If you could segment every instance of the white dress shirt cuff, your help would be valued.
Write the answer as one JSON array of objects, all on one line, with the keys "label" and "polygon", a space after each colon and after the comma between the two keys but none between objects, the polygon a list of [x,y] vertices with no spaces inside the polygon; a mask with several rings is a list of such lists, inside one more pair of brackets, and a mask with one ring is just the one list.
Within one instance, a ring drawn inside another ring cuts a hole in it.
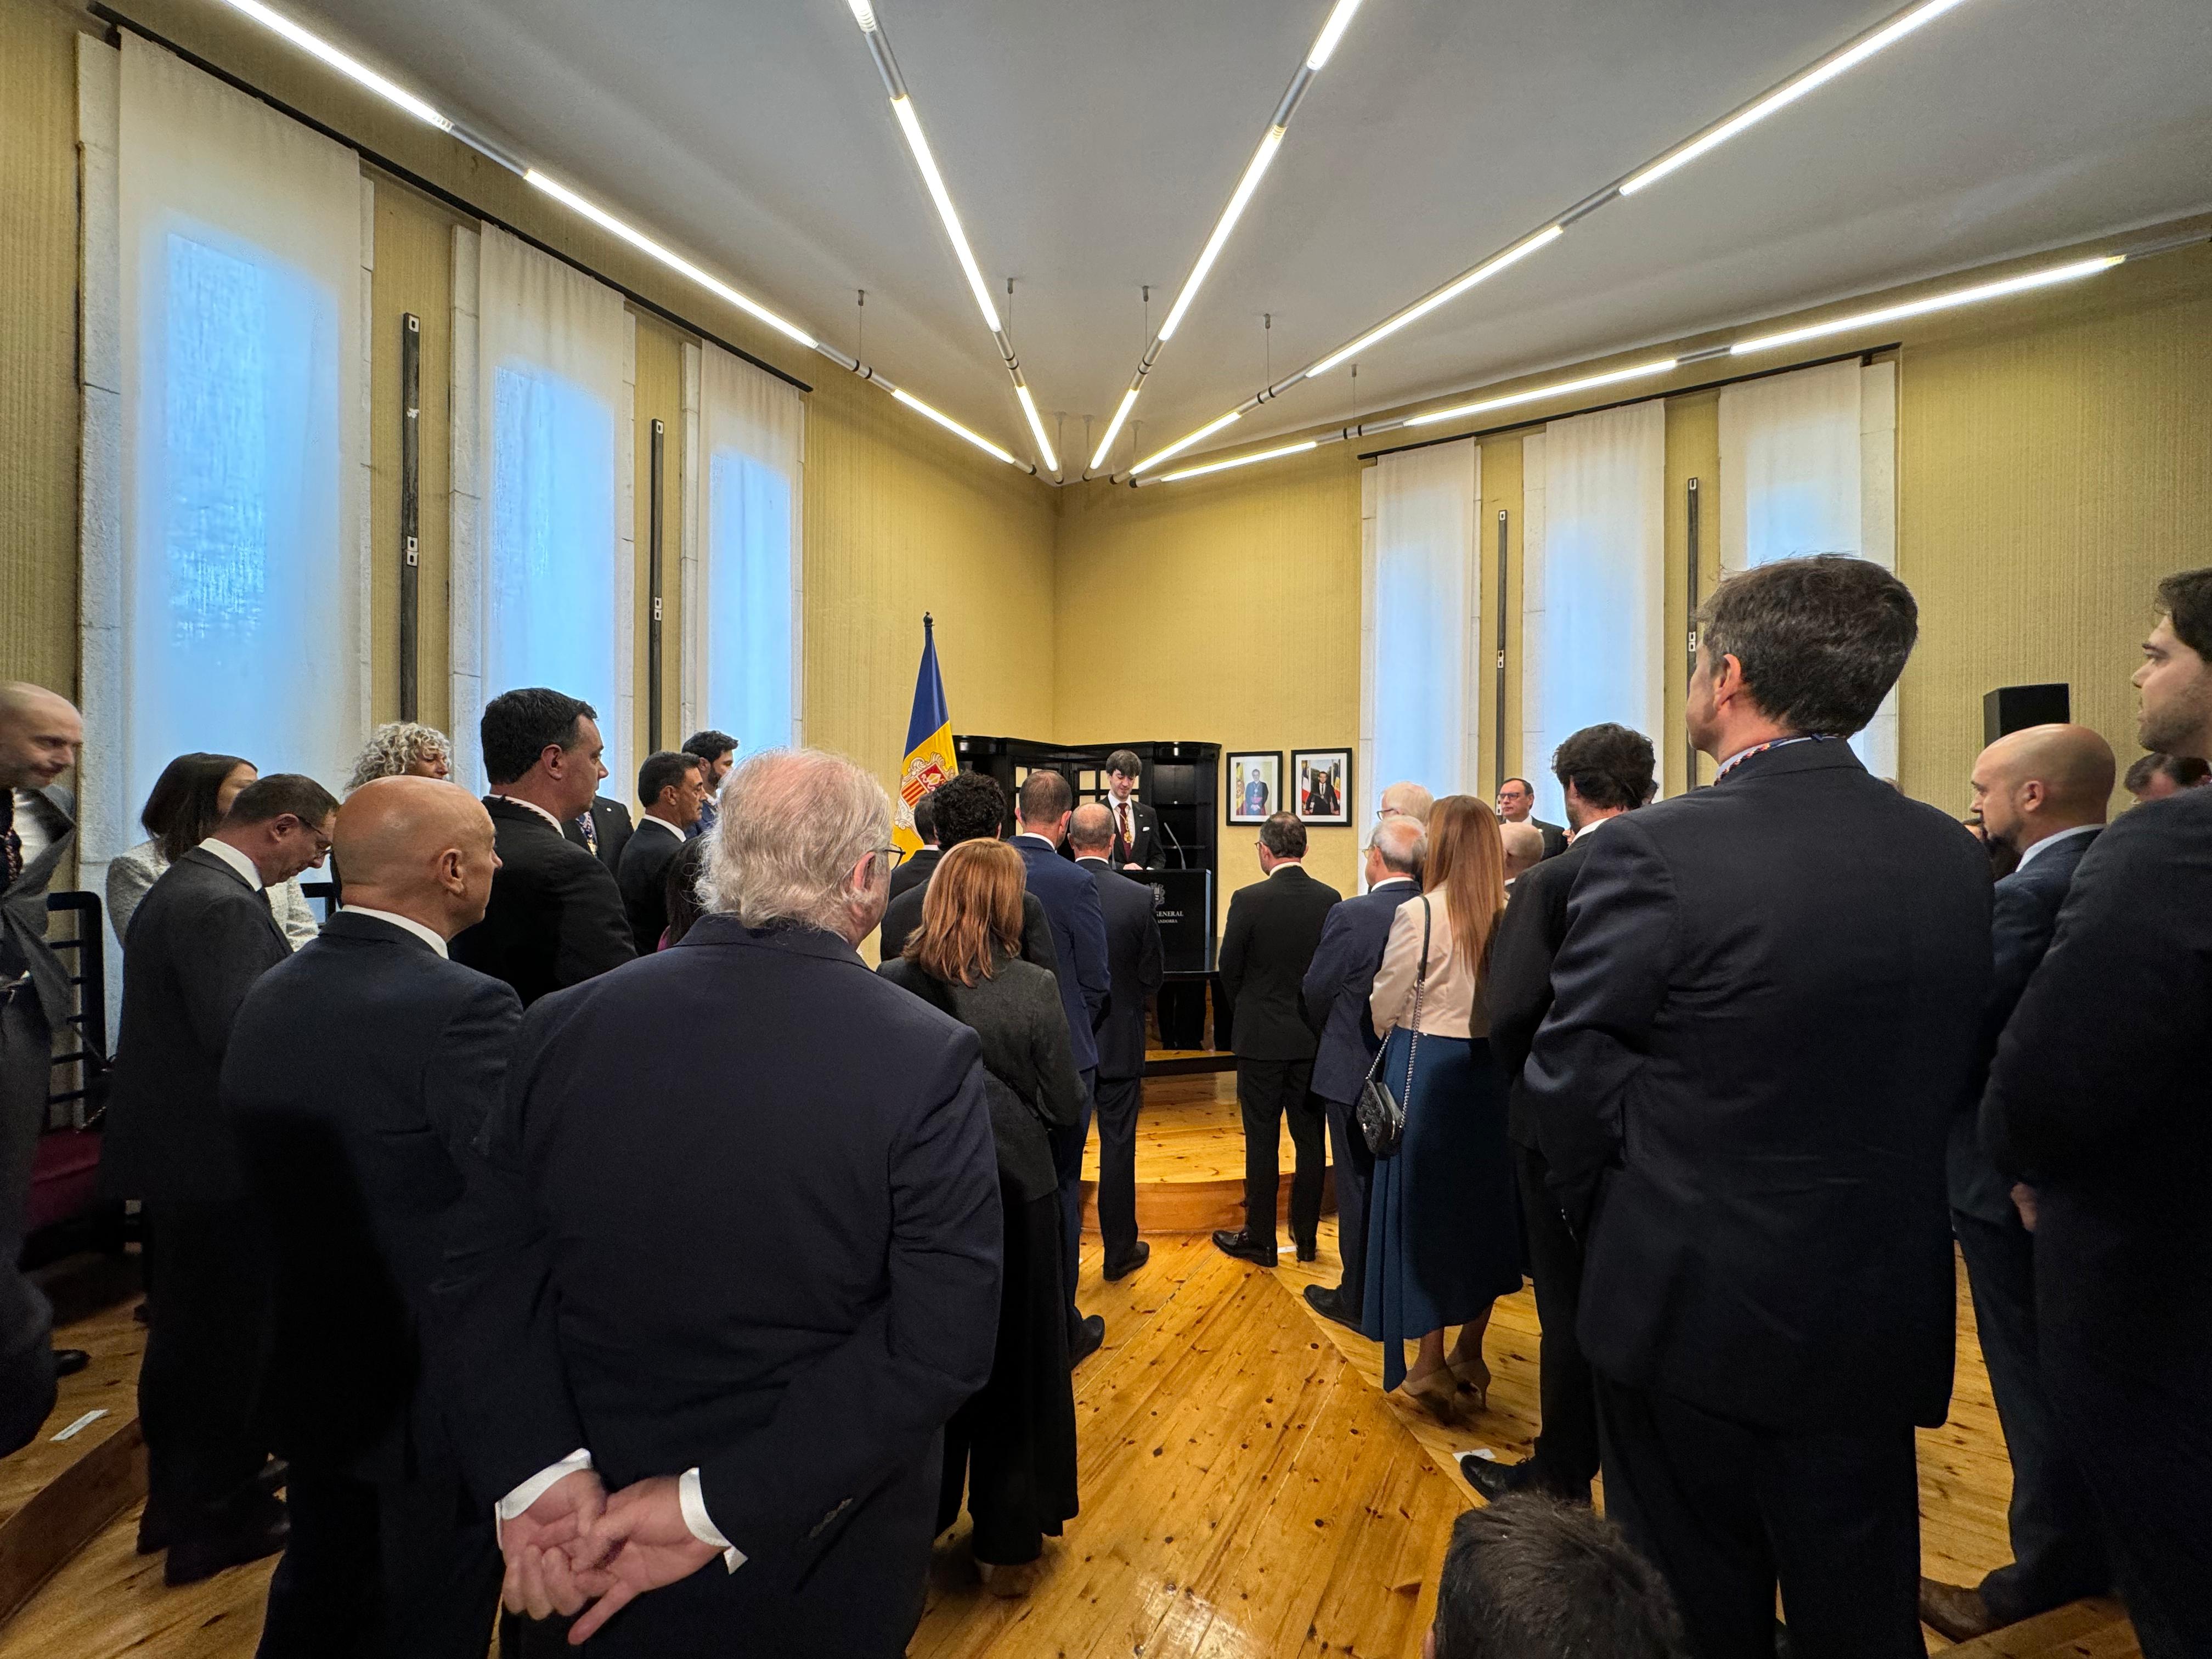
[{"label": "white dress shirt cuff", "polygon": [[554,1485],[572,1473],[590,1469],[593,1467],[589,1450],[580,1448],[511,1490],[495,1506],[495,1518],[501,1522],[519,1518]]},{"label": "white dress shirt cuff", "polygon": [[681,1475],[678,1485],[679,1504],[687,1527],[696,1539],[720,1551],[726,1571],[734,1572],[747,1559],[743,1552],[732,1545],[714,1524],[705,1506],[699,1469],[695,1467]]}]

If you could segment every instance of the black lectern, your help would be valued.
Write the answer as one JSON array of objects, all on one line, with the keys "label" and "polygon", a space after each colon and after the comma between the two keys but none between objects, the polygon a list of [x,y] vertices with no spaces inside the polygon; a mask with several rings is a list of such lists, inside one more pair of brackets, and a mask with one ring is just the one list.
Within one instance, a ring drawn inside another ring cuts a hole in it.
[{"label": "black lectern", "polygon": [[1164,970],[1170,975],[1206,975],[1213,971],[1213,919],[1212,871],[1202,869],[1169,869],[1123,872],[1151,886],[1163,941]]}]

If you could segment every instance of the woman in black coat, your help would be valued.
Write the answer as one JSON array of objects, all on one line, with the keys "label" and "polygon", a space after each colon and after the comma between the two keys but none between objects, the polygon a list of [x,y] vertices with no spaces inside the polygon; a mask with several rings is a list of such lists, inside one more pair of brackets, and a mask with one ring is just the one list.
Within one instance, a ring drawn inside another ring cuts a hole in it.
[{"label": "woman in black coat", "polygon": [[1025,883],[1021,855],[1004,842],[977,839],[947,850],[927,885],[921,928],[881,973],[975,1030],[981,1042],[999,1162],[1005,1230],[1003,1285],[996,1350],[990,1381],[948,1424],[939,1531],[957,1519],[964,1486],[976,1559],[986,1585],[1000,1595],[1024,1595],[1034,1586],[1045,1534],[1057,1535],[1077,1512],[1075,1423],[1056,1178],[1046,1130],[1079,1122],[1083,1093],[1054,974],[1021,958]]}]

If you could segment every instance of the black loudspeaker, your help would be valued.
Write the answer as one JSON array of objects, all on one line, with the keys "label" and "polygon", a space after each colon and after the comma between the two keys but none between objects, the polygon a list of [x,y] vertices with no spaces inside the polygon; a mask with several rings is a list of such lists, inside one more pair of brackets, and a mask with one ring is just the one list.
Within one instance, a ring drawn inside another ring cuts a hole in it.
[{"label": "black loudspeaker", "polygon": [[2070,688],[2065,682],[2002,687],[1988,691],[1984,697],[1984,744],[1991,743],[2015,731],[2039,725],[2065,723],[2070,720]]}]

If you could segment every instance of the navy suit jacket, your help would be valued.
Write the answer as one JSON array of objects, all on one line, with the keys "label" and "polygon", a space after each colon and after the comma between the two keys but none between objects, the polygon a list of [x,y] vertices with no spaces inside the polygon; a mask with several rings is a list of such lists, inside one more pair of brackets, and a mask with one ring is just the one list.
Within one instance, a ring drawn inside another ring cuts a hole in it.
[{"label": "navy suit jacket", "polygon": [[2080,861],[2102,830],[2094,830],[2051,843],[1995,885],[1992,913],[1993,975],[1981,1022],[1978,1062],[1954,1115],[1948,1156],[1948,1188],[1952,1208],[1994,1224],[2019,1226],[2018,1215],[2009,1196],[2011,1182],[1999,1171],[1980,1144],[1978,1111],[2000,1038],[2051,942],[2061,908]]},{"label": "navy suit jacket", "polygon": [[1522,1073],[1542,1150],[1570,1222],[1588,1241],[1577,1333],[1593,1367],[1622,1385],[1663,1392],[1719,1416],[1786,1431],[1866,1431],[1942,1423],[1949,1403],[1955,1329],[1954,1249],[1944,1176],[1952,1110],[1970,1074],[1990,972],[1990,880],[1984,850],[1956,822],[1871,776],[1841,740],[1793,743],[1748,757],[1714,785],[1613,819],[1587,842],[1551,976],[1553,999]]},{"label": "navy suit jacket", "polygon": [[[464,1441],[477,1491],[490,1498],[584,1447],[609,1488],[697,1468],[708,1516],[749,1559],[733,1574],[715,1564],[617,1613],[610,1650],[643,1654],[750,1651],[901,1654],[921,1609],[940,1483],[942,1425],[989,1377],[996,1340],[1003,1231],[998,1165],[976,1034],[867,967],[842,939],[799,926],[749,930],[730,915],[708,915],[671,948],[541,1000],[526,1014],[481,1159],[474,1160],[441,1303],[465,1388]],[[722,1064],[701,1073],[699,1033],[711,1030]]]},{"label": "navy suit jacket", "polygon": [[1042,902],[1052,927],[1060,959],[1059,987],[1068,1018],[1076,1066],[1079,1072],[1095,1072],[1100,1061],[1096,1030],[1104,1021],[1111,989],[1108,944],[1103,911],[1093,878],[1042,838],[1023,834],[1012,842],[1026,866],[1028,890]]},{"label": "navy suit jacket", "polygon": [[1419,895],[1420,884],[1410,878],[1395,878],[1364,894],[1343,900],[1328,911],[1320,940],[1301,987],[1301,1004],[1304,1018],[1319,1038],[1310,1087],[1322,1098],[1347,1106],[1355,1103],[1374,1055],[1381,1047],[1369,1016],[1369,999],[1397,908]]},{"label": "navy suit jacket", "polygon": [[1106,1018],[1098,1032],[1099,1077],[1113,1081],[1143,1077],[1146,1054],[1146,1007],[1148,996],[1159,988],[1164,978],[1164,946],[1150,883],[1127,876],[1101,860],[1078,860],[1077,867],[1093,878],[1108,929],[1110,994]]},{"label": "navy suit jacket", "polygon": [[270,1219],[277,1266],[274,1374],[281,1450],[360,1464],[372,1478],[397,1478],[430,1455],[451,1460],[443,1420],[451,1389],[424,1386],[422,1340],[469,1156],[500,1094],[522,1006],[511,987],[441,956],[424,940],[391,923],[342,908],[315,939],[259,978],[240,1008],[222,1068],[222,1100],[249,1181]]}]

